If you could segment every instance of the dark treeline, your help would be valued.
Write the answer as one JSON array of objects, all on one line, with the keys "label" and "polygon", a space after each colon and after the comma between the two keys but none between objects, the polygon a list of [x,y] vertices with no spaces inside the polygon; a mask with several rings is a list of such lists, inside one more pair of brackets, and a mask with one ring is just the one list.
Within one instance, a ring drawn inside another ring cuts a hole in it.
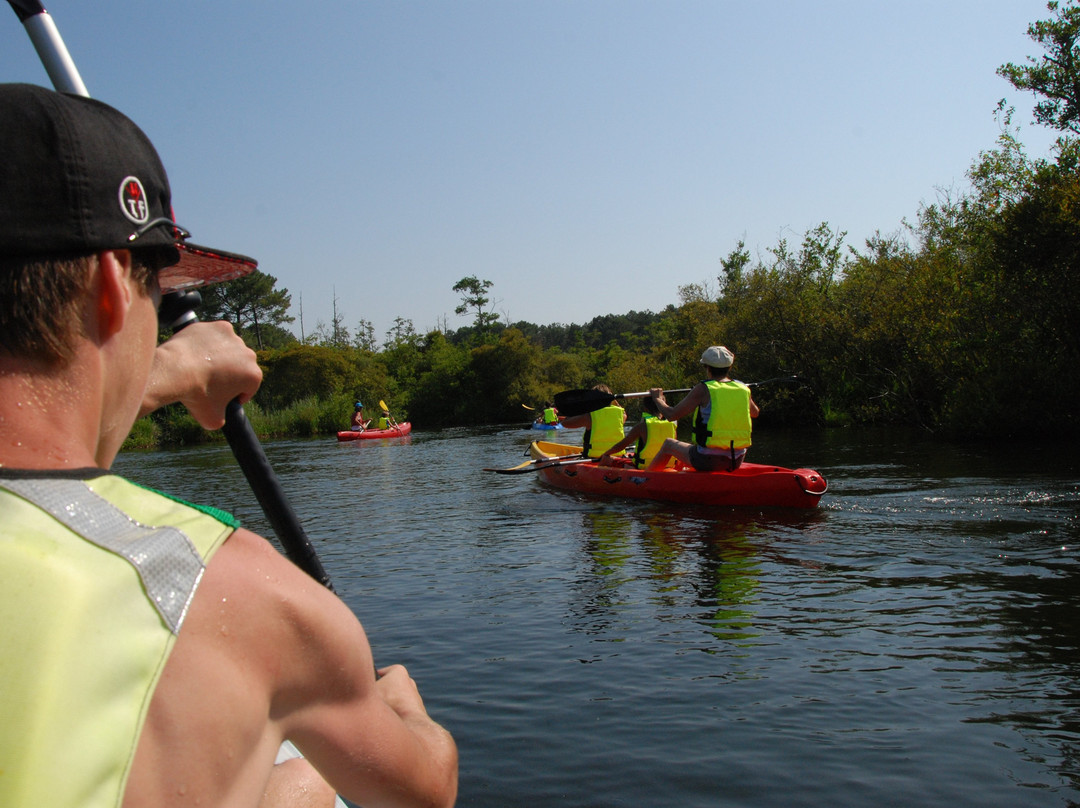
[{"label": "dark treeline", "polygon": [[706,345],[725,344],[736,353],[735,375],[747,382],[796,374],[801,383],[759,387],[755,392],[766,420],[803,424],[908,423],[943,434],[1015,440],[1080,436],[1080,286],[1074,278],[1080,259],[1080,81],[1054,81],[1064,71],[1079,71],[1080,10],[1051,3],[1052,19],[1031,25],[1028,33],[1055,57],[998,70],[1015,86],[1046,98],[1036,117],[1062,132],[1049,158],[1032,159],[1025,152],[1003,101],[998,111],[1001,134],[995,147],[976,156],[969,172],[970,187],[920,207],[916,219],[856,247],[845,244],[845,234],[825,222],[791,242],[783,239],[756,257],[740,242],[719,262],[716,280],[679,288],[680,303],[662,311],[604,315],[584,325],[500,323],[487,306],[490,282],[467,277],[452,288],[463,296],[458,313],[475,312],[471,327],[417,334],[408,320],[398,319],[380,347],[364,320],[351,336],[337,319],[300,343],[282,328],[289,296],[276,291],[262,319],[239,303],[216,304],[260,350],[266,379],[255,401],[267,411],[315,399],[328,407],[343,428],[354,400],[386,401],[399,419],[410,418],[418,428],[524,421],[558,391],[605,382],[618,392],[687,387],[700,378],[699,356]]}]

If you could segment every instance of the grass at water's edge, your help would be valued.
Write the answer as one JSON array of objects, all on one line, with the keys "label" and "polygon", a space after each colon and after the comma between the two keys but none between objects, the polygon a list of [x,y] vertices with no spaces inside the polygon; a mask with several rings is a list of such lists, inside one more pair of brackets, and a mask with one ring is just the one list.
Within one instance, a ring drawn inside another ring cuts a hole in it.
[{"label": "grass at water's edge", "polygon": [[[300,401],[280,410],[266,411],[255,402],[244,404],[244,411],[256,435],[261,439],[289,437],[308,437],[334,434],[339,430],[347,428],[353,409],[351,398],[338,396],[325,401],[312,397]],[[220,430],[209,431],[202,428],[182,405],[171,405],[136,421],[120,451],[145,450],[224,442],[225,438]]]}]

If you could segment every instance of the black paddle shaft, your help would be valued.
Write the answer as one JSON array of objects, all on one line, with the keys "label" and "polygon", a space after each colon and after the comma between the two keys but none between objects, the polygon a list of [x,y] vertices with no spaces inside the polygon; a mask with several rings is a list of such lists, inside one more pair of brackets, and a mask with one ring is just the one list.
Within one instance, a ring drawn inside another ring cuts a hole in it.
[{"label": "black paddle shaft", "polygon": [[[648,391],[642,392],[619,394],[614,394],[592,388],[584,389],[568,390],[555,394],[553,401],[556,408],[561,416],[570,417],[590,413],[609,405],[617,400],[650,396]],[[664,390],[665,394],[670,393],[687,393],[691,388],[684,389]]]},{"label": "black paddle shaft", "polygon": [[[650,396],[649,392],[614,394],[593,388],[562,391],[554,395],[554,404],[560,415],[568,417],[590,413],[607,406],[617,400]],[[795,375],[767,379],[757,382],[751,382],[747,386],[752,387],[775,383],[798,382],[799,378]],[[690,392],[691,388],[663,390],[665,394]]]},{"label": "black paddle shaft", "polygon": [[[240,467],[287,557],[316,580],[333,591],[332,583],[303,527],[288,500],[273,469],[238,400],[234,399],[226,407],[225,424],[222,430]],[[159,325],[175,332],[198,320],[193,310],[202,302],[198,291],[186,291],[164,294],[159,312]]]}]

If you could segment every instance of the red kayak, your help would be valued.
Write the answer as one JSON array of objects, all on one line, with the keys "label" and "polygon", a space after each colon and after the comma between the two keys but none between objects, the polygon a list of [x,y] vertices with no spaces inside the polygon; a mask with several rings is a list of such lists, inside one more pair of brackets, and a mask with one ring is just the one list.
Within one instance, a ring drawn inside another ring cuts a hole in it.
[{"label": "red kayak", "polygon": [[338,441],[367,440],[373,439],[388,438],[394,438],[408,435],[411,431],[411,423],[406,421],[395,425],[386,429],[368,429],[361,431],[356,431],[350,430],[337,432],[337,437]]},{"label": "red kayak", "polygon": [[[580,451],[580,447],[537,441],[530,448],[535,473],[542,475],[544,481],[555,487],[588,494],[648,499],[691,504],[734,506],[814,508],[828,488],[825,478],[814,469],[795,469],[745,462],[734,471],[699,472],[686,467],[652,471],[638,470],[625,460],[614,466],[603,466],[575,457],[572,450]],[[531,464],[522,464],[521,471],[527,470]]]}]

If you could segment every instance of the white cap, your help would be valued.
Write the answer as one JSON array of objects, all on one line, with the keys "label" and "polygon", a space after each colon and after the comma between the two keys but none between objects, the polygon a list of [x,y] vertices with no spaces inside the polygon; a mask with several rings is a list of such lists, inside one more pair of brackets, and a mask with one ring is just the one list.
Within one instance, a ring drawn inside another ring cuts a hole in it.
[{"label": "white cap", "polygon": [[701,363],[716,368],[728,368],[733,364],[734,354],[724,346],[711,346],[705,350],[701,357]]}]

